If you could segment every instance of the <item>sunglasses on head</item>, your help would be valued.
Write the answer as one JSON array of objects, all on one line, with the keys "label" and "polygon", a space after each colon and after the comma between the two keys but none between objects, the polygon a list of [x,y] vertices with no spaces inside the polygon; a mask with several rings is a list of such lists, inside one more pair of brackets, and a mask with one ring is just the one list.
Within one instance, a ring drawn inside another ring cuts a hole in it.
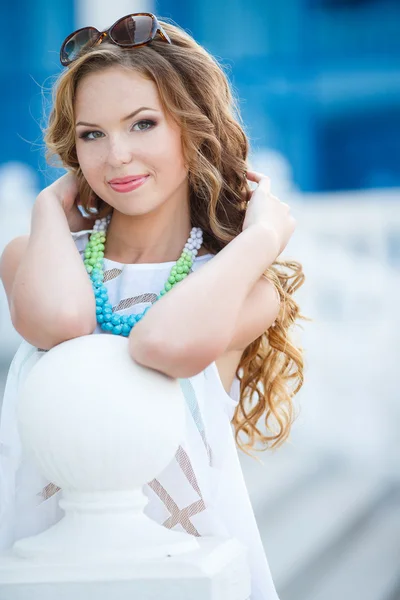
[{"label": "sunglasses on head", "polygon": [[107,30],[102,32],[93,27],[84,27],[70,34],[64,41],[61,47],[60,54],[60,61],[63,66],[67,66],[92,47],[101,43],[106,39],[111,42],[121,47],[131,48],[145,45],[154,39],[158,33],[162,40],[168,43],[172,43],[169,37],[158,21],[155,15],[148,13],[137,13],[123,16]]}]

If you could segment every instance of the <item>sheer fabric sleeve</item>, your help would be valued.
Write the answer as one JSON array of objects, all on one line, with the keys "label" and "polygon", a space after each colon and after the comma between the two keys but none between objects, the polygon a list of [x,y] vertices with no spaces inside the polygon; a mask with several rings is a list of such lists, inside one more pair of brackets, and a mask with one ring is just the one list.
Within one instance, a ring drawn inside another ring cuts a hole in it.
[{"label": "sheer fabric sleeve", "polygon": [[0,417],[0,551],[10,548],[17,539],[38,533],[48,527],[61,515],[56,514],[58,509],[54,498],[47,502],[43,492],[49,482],[39,473],[36,467],[24,453],[18,429],[17,412],[17,403],[21,387],[30,371],[45,353],[31,345],[24,340],[19,347],[11,363],[7,376]]},{"label": "sheer fabric sleeve", "polygon": [[274,584],[247,488],[239,458],[231,421],[236,407],[239,401],[239,381],[234,382],[229,395],[225,390],[220,379],[216,365],[214,363],[207,368],[207,392],[209,420],[212,424],[211,440],[216,453],[219,479],[216,489],[214,508],[229,536],[238,539],[247,549],[251,580],[252,591],[251,600],[279,600]]}]

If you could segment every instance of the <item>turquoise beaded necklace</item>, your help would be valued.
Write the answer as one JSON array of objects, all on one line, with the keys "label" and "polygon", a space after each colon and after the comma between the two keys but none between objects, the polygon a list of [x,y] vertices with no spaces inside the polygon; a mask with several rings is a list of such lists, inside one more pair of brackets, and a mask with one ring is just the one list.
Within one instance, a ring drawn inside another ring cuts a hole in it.
[{"label": "turquoise beaded necklace", "polygon": [[[84,263],[91,280],[96,302],[96,315],[97,321],[103,330],[114,334],[128,337],[132,329],[143,317],[151,307],[147,307],[142,313],[135,315],[121,315],[115,314],[109,301],[107,289],[104,283],[104,254],[107,228],[111,219],[111,215],[104,218],[96,220],[84,252]],[[180,257],[172,268],[163,288],[157,297],[158,300],[189,274],[195,258],[203,242],[203,234],[201,228],[193,227]]]}]

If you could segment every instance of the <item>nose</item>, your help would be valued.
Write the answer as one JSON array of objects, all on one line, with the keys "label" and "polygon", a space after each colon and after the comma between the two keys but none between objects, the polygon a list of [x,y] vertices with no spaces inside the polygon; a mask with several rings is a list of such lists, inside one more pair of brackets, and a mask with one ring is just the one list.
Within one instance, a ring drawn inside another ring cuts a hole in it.
[{"label": "nose", "polygon": [[110,138],[110,140],[108,157],[108,161],[111,166],[116,167],[120,166],[122,164],[127,164],[131,162],[132,158],[132,152],[133,150],[132,145],[127,137],[121,135]]}]

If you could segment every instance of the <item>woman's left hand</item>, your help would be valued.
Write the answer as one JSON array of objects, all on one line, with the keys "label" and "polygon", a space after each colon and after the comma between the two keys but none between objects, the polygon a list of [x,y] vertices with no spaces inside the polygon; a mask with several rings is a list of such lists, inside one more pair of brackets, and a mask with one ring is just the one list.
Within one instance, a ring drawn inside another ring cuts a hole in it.
[{"label": "woman's left hand", "polygon": [[257,188],[252,192],[247,205],[246,213],[242,229],[244,230],[249,227],[258,223],[262,223],[276,234],[278,240],[279,254],[283,251],[287,244],[295,229],[296,223],[295,219],[290,213],[290,208],[287,203],[282,202],[270,192],[270,178],[262,174],[252,171],[247,171],[247,180],[258,183]]}]

